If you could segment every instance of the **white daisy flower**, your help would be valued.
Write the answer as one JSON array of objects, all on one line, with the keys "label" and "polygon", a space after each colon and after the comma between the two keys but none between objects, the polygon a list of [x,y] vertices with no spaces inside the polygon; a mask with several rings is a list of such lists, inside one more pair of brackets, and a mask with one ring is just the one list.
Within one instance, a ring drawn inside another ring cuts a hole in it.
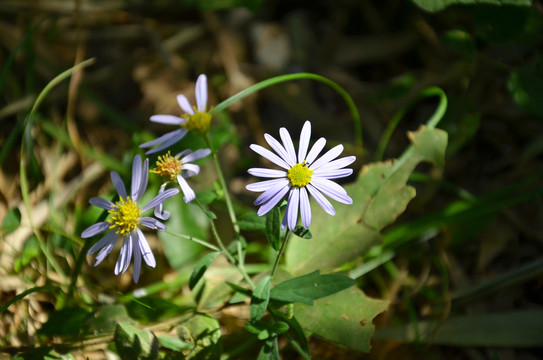
[{"label": "white daisy flower", "polygon": [[196,82],[195,89],[196,107],[192,107],[186,96],[179,94],[177,97],[178,104],[185,113],[181,117],[172,115],[152,115],[150,121],[170,125],[176,125],[181,127],[173,131],[167,133],[153,140],[140,145],[139,147],[144,149],[151,148],[145,153],[147,155],[159,152],[171,146],[181,140],[189,130],[193,130],[201,134],[205,134],[209,129],[212,116],[206,109],[208,97],[207,82],[207,76],[201,73]]},{"label": "white daisy flower", "polygon": [[153,229],[166,230],[166,226],[154,218],[141,216],[143,213],[161,205],[167,199],[179,193],[179,189],[170,189],[158,195],[143,207],[138,204],[146,189],[148,181],[148,158],[142,163],[140,155],[136,155],[133,161],[132,171],[131,190],[130,196],[128,196],[124,185],[118,173],[114,171],[111,174],[111,179],[119,197],[119,201],[115,203],[103,198],[94,197],[89,200],[91,204],[107,210],[112,216],[106,221],[96,223],[82,232],[81,237],[88,238],[104,232],[110,230],[105,236],[92,246],[88,253],[90,255],[100,250],[95,260],[94,266],[99,265],[111,251],[115,245],[118,239],[123,239],[120,255],[115,267],[115,275],[125,272],[129,266],[134,254],[133,280],[137,283],[140,275],[142,256],[147,266],[156,267],[156,261],[144,234],[140,229],[140,225]]},{"label": "white daisy flower", "polygon": [[[174,156],[171,156],[169,150],[166,155],[158,156],[155,169],[149,171],[165,178],[165,182],[161,187],[159,193],[160,194],[165,191],[165,188],[168,183],[176,180],[184,196],[183,199],[187,203],[195,199],[196,195],[185,179],[192,177],[198,174],[200,170],[199,166],[192,163],[211,154],[211,149],[199,149],[193,152],[191,150],[187,149]],[[155,216],[166,221],[169,217],[168,211],[163,211],[162,205],[155,208]]]},{"label": "white daisy flower", "polygon": [[256,144],[250,145],[251,149],[283,169],[252,168],[248,170],[250,175],[273,179],[246,185],[247,190],[263,193],[255,200],[254,205],[259,206],[258,215],[263,216],[279,203],[282,198],[288,193],[288,202],[282,225],[282,229],[288,224],[290,231],[295,229],[297,221],[299,208],[304,228],[309,228],[311,221],[311,212],[309,200],[310,194],[328,214],[335,215],[335,209],[323,194],[339,202],[346,204],[352,204],[352,200],[341,186],[330,180],[352,175],[353,169],[343,169],[355,161],[355,156],[349,156],[335,160],[343,151],[343,145],[336,146],[317,159],[327,141],[323,138],[318,139],[308,153],[311,131],[311,123],[306,121],[301,132],[298,152],[297,155],[290,134],[284,127],[279,130],[282,144],[269,134],[265,134],[265,139],[276,153]]}]

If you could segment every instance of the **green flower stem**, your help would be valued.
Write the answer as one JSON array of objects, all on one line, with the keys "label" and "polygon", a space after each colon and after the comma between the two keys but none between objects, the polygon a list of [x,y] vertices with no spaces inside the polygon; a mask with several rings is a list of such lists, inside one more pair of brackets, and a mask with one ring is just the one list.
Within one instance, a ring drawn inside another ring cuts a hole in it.
[{"label": "green flower stem", "polygon": [[[225,247],[218,233],[214,223],[213,219],[210,219],[210,224],[213,235],[219,247],[218,251],[219,251],[226,256],[230,263],[236,266],[239,271],[244,278],[251,287],[253,289],[255,289],[255,286],[252,280],[248,274],[245,269],[243,259],[237,262],[236,260]],[[203,212],[207,214],[207,211],[201,203],[196,199],[194,201],[200,208]],[[239,257],[242,258],[242,256],[240,253]]]},{"label": "green flower stem", "polygon": [[355,136],[355,144],[358,153],[362,154],[363,150],[363,144],[362,127],[359,113],[355,103],[347,92],[343,88],[333,81],[329,79],[319,75],[311,73],[294,73],[296,74],[281,75],[262,81],[234,95],[220,103],[211,110],[210,113],[219,112],[225,109],[233,103],[253,93],[273,85],[294,80],[307,79],[317,81],[325,84],[329,86],[334,90],[342,97],[346,104],[352,117]]},{"label": "green flower stem", "polygon": [[287,229],[285,233],[284,239],[282,243],[279,251],[275,260],[271,273],[271,277],[272,279],[277,270],[280,259],[282,256],[286,247],[289,237],[290,231],[287,227]]},{"label": "green flower stem", "polygon": [[188,235],[180,234],[171,232],[167,230],[163,231],[173,236],[189,240],[199,244],[212,250],[220,252],[221,250],[217,247],[212,244],[211,244],[204,240],[198,239]]},{"label": "green flower stem", "polygon": [[207,132],[204,137],[207,145],[212,152],[212,156],[219,180],[224,193],[224,196],[227,207],[228,212],[236,235],[240,235],[240,230],[236,215],[231,201],[228,188],[223,174],[219,163],[217,154],[210,141]]}]

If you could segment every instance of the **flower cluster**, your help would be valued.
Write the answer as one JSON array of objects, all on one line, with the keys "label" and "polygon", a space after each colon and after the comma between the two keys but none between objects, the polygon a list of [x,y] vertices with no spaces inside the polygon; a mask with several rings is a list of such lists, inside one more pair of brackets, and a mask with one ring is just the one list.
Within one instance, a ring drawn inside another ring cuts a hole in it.
[{"label": "flower cluster", "polygon": [[[137,283],[140,275],[142,258],[149,267],[156,267],[156,261],[145,236],[140,227],[142,226],[156,230],[166,230],[166,226],[154,217],[142,216],[146,212],[152,210],[158,219],[165,220],[169,219],[169,212],[163,209],[164,201],[182,191],[185,203],[194,200],[196,195],[185,179],[199,174],[200,167],[192,162],[205,157],[211,153],[211,149],[201,149],[194,151],[187,149],[174,156],[169,153],[158,156],[155,169],[149,170],[149,159],[142,160],[139,154],[134,157],[132,168],[131,192],[128,196],[124,183],[117,172],[111,172],[111,179],[119,197],[116,203],[102,198],[94,197],[90,199],[90,203],[108,211],[110,218],[92,225],[82,232],[81,237],[88,238],[111,230],[91,247],[87,254],[99,252],[95,259],[94,266],[99,265],[111,251],[119,239],[123,239],[120,254],[113,272],[117,275],[126,272],[133,258],[133,280]],[[151,148],[145,155],[153,154],[166,149],[182,139],[190,129],[204,135],[208,131],[212,115],[206,111],[207,99],[207,80],[205,75],[200,75],[196,84],[196,107],[192,108],[187,98],[183,95],[177,95],[178,103],[185,113],[182,117],[167,115],[154,115],[149,120],[181,127],[152,141],[140,145],[141,148]],[[147,187],[149,172],[159,175],[165,180],[156,197],[143,206],[139,203]],[[179,188],[166,189],[167,185],[175,180]]]}]

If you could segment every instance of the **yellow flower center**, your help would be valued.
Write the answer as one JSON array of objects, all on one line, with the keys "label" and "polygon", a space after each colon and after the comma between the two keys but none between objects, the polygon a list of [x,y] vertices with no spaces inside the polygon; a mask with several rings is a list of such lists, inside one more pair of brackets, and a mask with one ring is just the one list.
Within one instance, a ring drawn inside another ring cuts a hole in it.
[{"label": "yellow flower center", "polygon": [[182,125],[188,130],[192,130],[197,132],[203,134],[207,133],[209,129],[212,116],[209,112],[202,112],[196,111],[193,115],[187,114],[182,115],[188,121]]},{"label": "yellow flower center", "polygon": [[111,224],[109,228],[116,231],[116,233],[124,236],[137,228],[139,223],[139,219],[141,215],[140,209],[136,203],[129,196],[124,199],[121,197],[119,201],[115,204],[111,206],[111,208],[108,212],[112,214],[112,217],[107,221]]},{"label": "yellow flower center", "polygon": [[176,180],[177,175],[181,174],[182,167],[182,163],[177,156],[171,156],[169,150],[166,155],[159,155],[156,164],[156,168],[150,170],[150,172],[166,178],[170,181]]},{"label": "yellow flower center", "polygon": [[302,164],[298,163],[288,170],[288,174],[287,176],[290,182],[291,186],[300,188],[305,186],[310,183],[311,177],[313,171],[308,168],[304,161]]}]

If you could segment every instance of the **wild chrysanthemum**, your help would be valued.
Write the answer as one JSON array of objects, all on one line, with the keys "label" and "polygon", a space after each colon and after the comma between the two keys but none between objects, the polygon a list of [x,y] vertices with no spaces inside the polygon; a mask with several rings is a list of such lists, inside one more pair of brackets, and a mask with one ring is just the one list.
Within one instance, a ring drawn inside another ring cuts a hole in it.
[{"label": "wild chrysanthemum", "polygon": [[[172,115],[154,115],[149,119],[154,122],[170,125],[176,125],[181,127],[173,131],[167,133],[153,140],[140,145],[144,149],[153,148],[146,152],[147,155],[159,152],[171,146],[181,140],[190,129],[204,135],[209,129],[212,116],[206,109],[208,96],[207,85],[207,77],[202,73],[197,79],[195,89],[196,107],[192,107],[188,99],[180,93],[177,97],[178,104],[185,113],[180,117]],[[159,146],[151,148],[157,145]]]},{"label": "wild chrysanthemum", "polygon": [[[185,179],[197,175],[200,171],[200,167],[192,162],[205,157],[211,153],[211,149],[200,149],[193,152],[191,150],[187,149],[174,156],[171,156],[169,150],[167,155],[159,156],[154,169],[149,171],[163,177],[164,182],[160,189],[159,194],[163,193],[167,184],[176,180],[184,196],[183,199],[187,203],[195,199],[196,195]],[[169,213],[162,210],[162,205],[155,208],[155,216],[165,220],[169,217]]]},{"label": "wild chrysanthemum", "polygon": [[144,234],[140,229],[140,225],[153,229],[166,230],[166,226],[154,218],[142,216],[142,214],[160,205],[167,199],[178,193],[179,189],[170,189],[161,193],[143,207],[138,204],[147,188],[149,162],[147,158],[143,163],[140,156],[136,155],[133,161],[131,185],[131,192],[128,196],[125,187],[117,172],[111,172],[111,179],[120,199],[115,203],[99,197],[94,197],[89,200],[91,204],[107,210],[111,215],[108,220],[94,224],[82,232],[81,237],[88,238],[104,232],[110,230],[104,237],[91,247],[87,254],[92,254],[100,250],[95,260],[94,266],[99,265],[111,251],[115,245],[118,239],[124,239],[114,271],[116,275],[125,272],[130,264],[133,254],[134,256],[133,279],[137,284],[140,273],[142,256],[147,266],[156,267],[155,259]]},{"label": "wild chrysanthemum", "polygon": [[309,228],[311,221],[311,211],[309,201],[309,193],[328,214],[335,215],[335,211],[333,207],[323,194],[339,202],[346,204],[352,204],[352,200],[341,186],[330,180],[349,176],[354,170],[343,168],[355,161],[354,155],[335,160],[343,150],[342,144],[336,146],[317,159],[326,142],[324,138],[319,138],[308,153],[311,131],[311,123],[306,121],[301,132],[298,153],[296,154],[292,140],[287,129],[281,127],[280,132],[282,144],[270,135],[265,134],[266,141],[272,147],[276,154],[259,145],[254,144],[250,146],[252,150],[284,169],[280,170],[261,168],[252,168],[247,171],[254,176],[274,179],[246,185],[248,190],[262,193],[253,204],[259,206],[258,215],[262,216],[268,212],[288,193],[288,202],[282,225],[282,229],[288,224],[289,230],[294,230],[297,222],[299,208],[304,228]]}]

